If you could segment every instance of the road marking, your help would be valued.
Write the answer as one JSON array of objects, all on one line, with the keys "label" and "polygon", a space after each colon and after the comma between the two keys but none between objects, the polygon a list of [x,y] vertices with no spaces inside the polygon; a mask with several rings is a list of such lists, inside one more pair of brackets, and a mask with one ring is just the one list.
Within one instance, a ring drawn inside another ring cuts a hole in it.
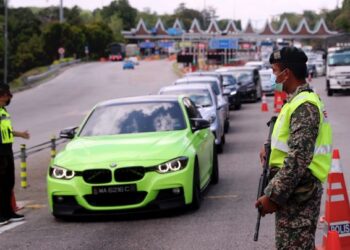
[{"label": "road marking", "polygon": [[32,204],[24,206],[27,208],[38,209],[46,207],[46,205],[40,204]]},{"label": "road marking", "polygon": [[27,222],[25,221],[22,221],[18,222],[12,222],[8,224],[4,225],[0,227],[0,234],[2,234],[4,232],[12,229],[25,223]]},{"label": "road marking", "polygon": [[225,199],[236,198],[239,196],[237,195],[218,195],[214,196],[207,196],[204,198],[211,199]]}]

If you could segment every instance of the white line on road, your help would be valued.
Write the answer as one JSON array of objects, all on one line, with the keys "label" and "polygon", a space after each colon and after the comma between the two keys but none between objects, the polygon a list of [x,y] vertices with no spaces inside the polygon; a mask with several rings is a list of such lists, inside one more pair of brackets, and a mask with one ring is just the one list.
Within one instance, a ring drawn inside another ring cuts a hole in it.
[{"label": "white line on road", "polygon": [[10,230],[16,227],[25,223],[27,222],[25,221],[22,221],[18,222],[13,222],[6,225],[0,227],[0,234],[1,234],[6,231]]}]

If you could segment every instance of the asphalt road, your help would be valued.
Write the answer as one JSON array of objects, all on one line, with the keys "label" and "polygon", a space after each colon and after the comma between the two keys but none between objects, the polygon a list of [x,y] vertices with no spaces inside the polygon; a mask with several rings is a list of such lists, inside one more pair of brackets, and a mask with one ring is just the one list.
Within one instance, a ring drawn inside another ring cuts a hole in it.
[{"label": "asphalt road", "polygon": [[[243,105],[240,111],[231,111],[231,124],[223,154],[219,155],[220,181],[218,185],[209,187],[199,211],[156,214],[152,216],[146,215],[90,221],[67,222],[57,221],[48,211],[45,176],[49,162],[49,149],[28,157],[28,189],[21,189],[17,179],[16,194],[17,200],[25,203],[26,207],[21,212],[26,215],[26,222],[3,232],[0,227],[0,249],[163,249],[221,249],[274,249],[274,216],[267,216],[261,221],[259,242],[253,242],[256,217],[255,203],[257,184],[261,169],[259,165],[258,152],[267,135],[268,130],[266,123],[272,114],[272,97],[268,97],[269,113],[260,112],[260,103]],[[97,102],[107,99],[127,96],[144,95],[157,92],[160,87],[169,84],[178,77],[173,73],[171,63],[167,61],[154,61],[152,62],[143,62],[133,71],[122,71],[120,63],[92,63],[75,66],[67,70],[57,77],[36,87],[16,94],[10,107],[14,126],[18,130],[29,129],[33,138],[27,144],[34,145],[48,140],[62,128],[79,124],[84,116]],[[349,118],[346,106],[350,101],[350,96],[341,95],[329,98],[325,96],[324,85],[324,77],[313,80],[312,84],[325,101],[334,130],[334,146],[340,149],[341,161],[344,166],[345,176],[349,176],[349,171],[346,167],[346,163],[350,163],[350,155],[345,154],[349,150],[347,133]],[[321,223],[317,232],[317,242],[321,244],[322,230]],[[16,146],[24,141],[18,138]]]}]

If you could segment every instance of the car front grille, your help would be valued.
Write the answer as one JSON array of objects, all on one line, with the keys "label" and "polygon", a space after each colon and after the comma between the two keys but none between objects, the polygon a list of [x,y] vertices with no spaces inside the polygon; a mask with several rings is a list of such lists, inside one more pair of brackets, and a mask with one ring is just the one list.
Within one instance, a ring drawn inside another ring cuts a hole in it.
[{"label": "car front grille", "polygon": [[96,184],[107,183],[111,182],[112,178],[112,174],[110,170],[106,169],[93,169],[89,170],[85,170],[82,175],[85,182],[92,184]]},{"label": "car front grille", "polygon": [[139,191],[141,192],[123,193],[113,194],[85,195],[84,197],[85,199],[90,205],[95,206],[119,206],[137,204],[142,202],[148,193],[144,191]]},{"label": "car front grille", "polygon": [[125,182],[141,180],[144,177],[145,173],[145,168],[143,167],[125,167],[127,168],[123,168],[117,169],[115,170],[114,175],[115,181],[120,182]]}]

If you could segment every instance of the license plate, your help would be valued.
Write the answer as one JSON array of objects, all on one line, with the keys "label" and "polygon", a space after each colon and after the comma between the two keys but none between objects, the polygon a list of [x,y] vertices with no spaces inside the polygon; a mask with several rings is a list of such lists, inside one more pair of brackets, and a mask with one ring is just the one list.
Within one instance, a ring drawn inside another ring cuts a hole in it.
[{"label": "license plate", "polygon": [[98,186],[92,187],[92,193],[95,195],[104,194],[108,194],[125,193],[136,192],[137,190],[136,184],[131,184],[129,185],[123,185],[105,186]]}]

